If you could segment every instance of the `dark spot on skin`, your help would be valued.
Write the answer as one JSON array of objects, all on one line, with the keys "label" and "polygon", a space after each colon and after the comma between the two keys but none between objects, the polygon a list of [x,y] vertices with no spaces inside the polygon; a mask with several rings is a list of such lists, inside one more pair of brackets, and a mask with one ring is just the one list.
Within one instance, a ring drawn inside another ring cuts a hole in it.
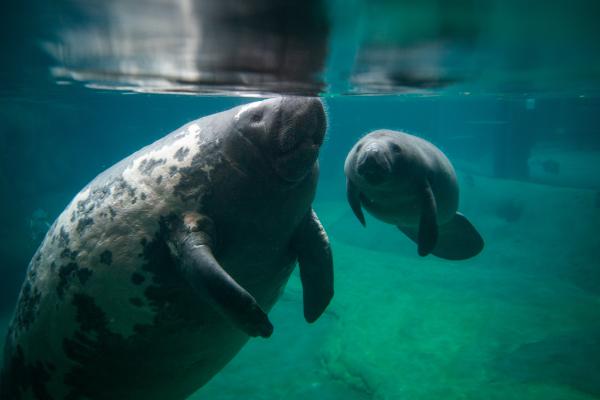
[{"label": "dark spot on skin", "polygon": [[27,276],[29,280],[33,282],[36,278],[37,276],[37,272],[41,264],[42,257],[41,256],[41,252],[38,250],[29,265],[27,271]]},{"label": "dark spot on skin", "polygon": [[94,209],[95,208],[95,204],[88,199],[79,201],[77,204],[77,212],[81,214],[86,215],[90,214]]},{"label": "dark spot on skin", "polygon": [[71,262],[70,264],[64,265],[59,268],[59,282],[56,289],[59,298],[64,299],[65,291],[69,288],[72,281],[76,276],[80,284],[84,285],[88,281],[92,274],[91,270],[87,268],[80,268],[77,263]]},{"label": "dark spot on skin", "polygon": [[156,180],[156,184],[160,185],[163,179],[163,176],[161,175],[157,177]]},{"label": "dark spot on skin", "polygon": [[186,147],[180,147],[176,152],[174,156],[179,162],[181,162],[186,158],[190,151],[190,149]]},{"label": "dark spot on skin", "polygon": [[78,201],[76,207],[76,211],[72,213],[71,218],[71,223],[78,219],[81,221],[87,219],[91,219],[90,215],[91,215],[94,209],[102,207],[105,200],[109,197],[110,193],[110,187],[106,186],[92,189],[86,199]]},{"label": "dark spot on skin", "polygon": [[173,332],[188,330],[194,331],[202,328],[208,322],[200,319],[196,309],[206,306],[198,301],[188,283],[178,274],[174,273],[176,269],[165,239],[166,223],[161,220],[161,228],[151,241],[143,240],[143,270],[152,275],[151,282],[144,292],[145,300],[134,296],[128,300],[133,307],[149,306],[155,314],[152,323],[134,325],[134,334],[125,337],[111,331],[109,317],[93,298],[83,293],[73,294],[72,302],[76,311],[76,318],[79,328],[73,335],[63,340],[63,348],[66,356],[75,364],[66,374],[64,381],[71,391],[66,399],[95,398],[130,398],[134,386],[156,378],[155,369],[140,367],[140,360],[149,360],[149,349]]},{"label": "dark spot on skin", "polygon": [[152,172],[157,166],[162,165],[166,163],[166,159],[144,159],[140,164],[138,168],[138,169],[143,175],[148,176],[152,173]]},{"label": "dark spot on skin", "polygon": [[108,250],[104,250],[100,255],[100,262],[106,265],[111,265],[112,263],[112,252]]},{"label": "dark spot on skin", "polygon": [[137,307],[142,307],[143,305],[143,301],[141,298],[137,297],[132,297],[134,298],[130,298],[129,300],[131,304]]},{"label": "dark spot on skin", "polygon": [[145,277],[141,274],[136,272],[131,275],[131,282],[136,285],[140,285],[141,284],[145,281]]},{"label": "dark spot on skin", "polygon": [[61,253],[61,258],[68,258],[72,260],[74,260],[76,257],[78,253],[77,251],[72,251],[68,248],[65,248]]},{"label": "dark spot on skin", "polygon": [[70,244],[70,240],[69,235],[66,231],[65,227],[63,226],[61,226],[59,234],[59,242],[60,246],[65,247],[69,245]]},{"label": "dark spot on skin", "polygon": [[79,220],[76,228],[77,232],[81,235],[85,230],[94,224],[94,220],[91,218],[87,217]]},{"label": "dark spot on skin", "polygon": [[131,204],[135,204],[137,201],[137,197],[133,197],[131,201]]},{"label": "dark spot on skin", "polygon": [[27,330],[33,323],[38,314],[39,306],[41,298],[41,294],[38,289],[33,286],[29,281],[26,280],[21,291],[15,314],[15,320],[17,327],[21,330]]},{"label": "dark spot on skin", "polygon": [[53,364],[39,360],[28,362],[25,358],[23,350],[21,346],[14,347],[10,339],[11,333],[9,332],[5,347],[6,352],[5,357],[4,369],[0,375],[0,398],[8,400],[24,400],[23,393],[30,391],[35,399],[40,400],[53,400],[53,398],[46,389],[46,384],[50,380],[52,371],[56,369]]},{"label": "dark spot on skin", "polygon": [[140,196],[142,200],[146,200],[147,197],[146,193],[142,192]]},{"label": "dark spot on skin", "polygon": [[169,176],[172,177],[178,172],[178,168],[175,166],[170,166],[169,169]]},{"label": "dark spot on skin", "polygon": [[[84,398],[105,399],[129,398],[128,394],[132,384],[132,371],[139,375],[139,360],[144,360],[151,342],[146,338],[136,335],[126,338],[109,330],[109,320],[105,312],[98,306],[93,298],[83,293],[78,293],[73,296],[72,304],[76,307],[76,320],[79,325],[79,329],[72,337],[63,339],[63,349],[67,357],[76,364],[65,374],[64,382],[70,389],[66,399],[80,399]],[[141,383],[138,376],[136,382]]]},{"label": "dark spot on skin", "polygon": [[108,208],[111,218],[111,219],[115,219],[114,218],[116,215],[116,211],[111,207]]},{"label": "dark spot on skin", "polygon": [[135,195],[136,189],[132,186],[127,183],[123,178],[116,178],[112,183],[112,184],[114,188],[114,196],[117,198],[121,197],[126,194],[130,197],[132,197]]}]

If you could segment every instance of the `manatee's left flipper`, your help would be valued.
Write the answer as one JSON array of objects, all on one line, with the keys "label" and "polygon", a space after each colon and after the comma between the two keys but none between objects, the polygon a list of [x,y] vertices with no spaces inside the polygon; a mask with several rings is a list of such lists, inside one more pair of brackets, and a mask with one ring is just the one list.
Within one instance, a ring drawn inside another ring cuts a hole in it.
[{"label": "manatee's left flipper", "polygon": [[456,213],[454,217],[448,222],[439,227],[439,235],[438,242],[432,253],[441,258],[451,260],[463,260],[474,257],[482,251],[484,246],[484,241],[482,237],[476,229],[464,215]]},{"label": "manatee's left flipper", "polygon": [[211,304],[227,319],[250,336],[256,336],[269,337],[272,333],[273,327],[266,314],[261,308],[253,296],[242,287],[225,271],[214,257],[212,247],[214,242],[213,235],[212,222],[208,218],[196,215],[192,216],[184,216],[184,222],[174,228],[168,244],[180,272],[186,280],[200,297]]},{"label": "manatee's left flipper", "polygon": [[421,256],[426,256],[432,252],[436,245],[438,237],[437,212],[437,204],[430,184],[428,181],[422,191],[421,200],[421,210],[418,235],[417,241],[418,247],[418,254]]},{"label": "manatee's left flipper", "polygon": [[333,266],[332,253],[327,235],[315,212],[311,208],[294,234],[292,246],[297,252],[303,291],[304,315],[307,322],[311,323],[317,320],[329,304],[333,296]]},{"label": "manatee's left flipper", "polygon": [[351,180],[347,178],[347,200],[353,212],[359,221],[363,226],[366,226],[366,223],[363,211],[361,205],[361,197],[359,189],[356,186]]}]

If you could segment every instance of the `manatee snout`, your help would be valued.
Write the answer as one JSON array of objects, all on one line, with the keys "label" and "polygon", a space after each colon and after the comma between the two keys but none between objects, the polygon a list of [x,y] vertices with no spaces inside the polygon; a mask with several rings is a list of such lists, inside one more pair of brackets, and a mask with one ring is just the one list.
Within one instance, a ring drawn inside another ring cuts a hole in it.
[{"label": "manatee snout", "polygon": [[279,150],[283,153],[289,153],[301,146],[314,146],[316,150],[322,143],[324,138],[326,127],[326,118],[322,102],[318,98],[306,97],[285,97],[281,99],[280,116],[280,129],[278,138]]},{"label": "manatee snout", "polygon": [[356,164],[356,170],[357,174],[370,184],[377,185],[385,181],[391,172],[391,164],[388,153],[384,148],[374,143],[370,143],[362,147],[358,153]]},{"label": "manatee snout", "polygon": [[326,130],[326,117],[322,102],[318,98],[304,97],[284,97],[281,101],[279,116],[279,126],[276,143],[278,152],[275,162],[275,167],[281,177],[287,181],[294,182],[302,180],[313,167],[317,159],[320,146],[323,142]]}]

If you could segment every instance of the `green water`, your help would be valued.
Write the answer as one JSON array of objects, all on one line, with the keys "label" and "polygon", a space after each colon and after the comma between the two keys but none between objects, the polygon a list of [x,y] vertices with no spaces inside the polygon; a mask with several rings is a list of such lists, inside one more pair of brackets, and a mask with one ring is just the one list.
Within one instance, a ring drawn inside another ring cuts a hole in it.
[{"label": "green water", "polygon": [[[329,235],[335,262],[335,297],[323,316],[311,326],[303,320],[301,283],[296,271],[270,317],[276,330],[270,339],[252,339],[228,365],[191,398],[211,400],[258,399],[439,400],[600,400],[600,98],[598,4],[590,0],[524,3],[516,1],[360,1],[307,1],[291,11],[250,15],[250,31],[217,24],[202,6],[224,4],[215,15],[230,16],[226,1],[172,1],[173,8],[162,8],[157,1],[142,10],[128,1],[48,3],[32,0],[16,4],[0,20],[0,49],[7,59],[0,67],[0,336],[3,341],[27,265],[49,226],[79,190],[104,169],[191,120],[253,100],[244,97],[287,93],[319,95],[325,102],[329,126],[320,157],[321,173],[314,207]],[[396,229],[367,216],[367,229],[358,223],[346,201],[343,165],[347,152],[362,135],[379,128],[397,129],[425,138],[441,148],[455,166],[460,184],[460,211],[469,217],[485,239],[485,250],[474,259],[458,262],[417,256],[416,246]],[[311,24],[288,26],[289,18]]]},{"label": "green water", "polygon": [[[362,229],[343,201],[317,201],[315,207],[330,234],[336,262],[336,297],[323,319],[313,326],[305,326],[301,313],[301,291],[299,279],[293,278],[282,300],[271,314],[277,330],[271,340],[253,340],[231,364],[193,398],[233,399],[245,396],[258,399],[288,398],[361,399],[595,399],[600,397],[599,375],[600,297],[572,283],[578,274],[585,276],[586,264],[594,263],[590,256],[599,243],[594,233],[600,222],[600,215],[593,208],[595,192],[479,178],[463,191],[464,209],[477,223],[488,244],[483,254],[469,262],[454,262],[417,258],[413,244],[389,227],[370,219],[366,230]],[[498,215],[497,210],[507,198],[522,203],[523,212],[519,220],[510,222]],[[563,214],[555,210],[572,210]]]}]

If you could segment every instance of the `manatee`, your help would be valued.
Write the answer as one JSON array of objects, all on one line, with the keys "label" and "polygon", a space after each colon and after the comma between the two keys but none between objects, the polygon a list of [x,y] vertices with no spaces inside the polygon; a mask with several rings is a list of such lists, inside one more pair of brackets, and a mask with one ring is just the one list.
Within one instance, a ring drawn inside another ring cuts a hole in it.
[{"label": "manatee", "polygon": [[251,336],[269,337],[274,329],[267,315],[282,292],[297,262],[303,287],[304,317],[312,323],[323,313],[333,295],[332,256],[327,236],[312,207],[318,176],[318,154],[326,129],[326,117],[320,99],[305,97],[283,97],[249,104],[193,121],[109,168],[80,191],[51,227],[29,265],[7,337],[0,395],[4,399],[184,399],[203,385],[233,358]]},{"label": "manatee", "polygon": [[447,157],[434,145],[420,138],[401,132],[389,130],[376,130],[363,137],[353,146],[346,159],[344,168],[347,179],[347,198],[352,210],[362,225],[366,226],[363,207],[377,219],[396,226],[418,245],[418,255],[423,256],[431,254],[444,259],[461,260],[471,258],[483,250],[484,243],[482,237],[465,216],[458,212],[459,192],[455,171]]}]

